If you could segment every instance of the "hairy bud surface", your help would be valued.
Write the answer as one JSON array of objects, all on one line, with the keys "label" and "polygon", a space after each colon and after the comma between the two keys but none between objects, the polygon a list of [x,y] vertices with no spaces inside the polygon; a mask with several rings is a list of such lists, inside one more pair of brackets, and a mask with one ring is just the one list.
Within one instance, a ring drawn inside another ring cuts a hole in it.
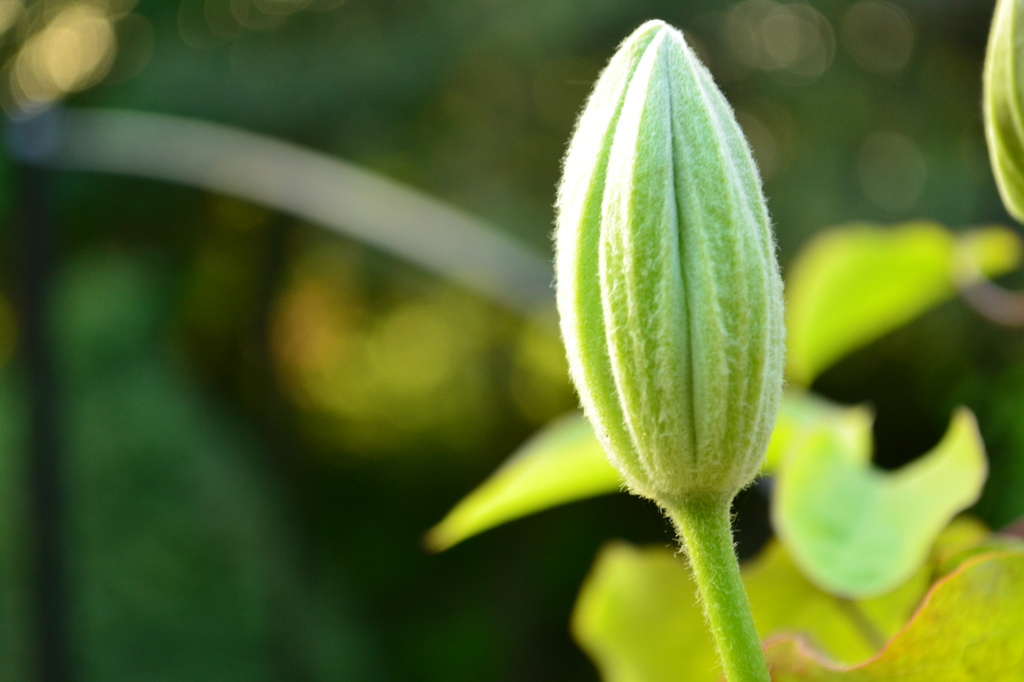
[{"label": "hairy bud surface", "polygon": [[783,296],[774,243],[756,164],[730,107],[680,32],[658,20],[643,25],[624,41],[599,78],[580,118],[566,157],[557,201],[556,262],[558,308],[571,372],[586,413],[611,460],[633,492],[664,503],[695,495],[729,499],[756,476],[774,423],[783,385],[784,353]]}]

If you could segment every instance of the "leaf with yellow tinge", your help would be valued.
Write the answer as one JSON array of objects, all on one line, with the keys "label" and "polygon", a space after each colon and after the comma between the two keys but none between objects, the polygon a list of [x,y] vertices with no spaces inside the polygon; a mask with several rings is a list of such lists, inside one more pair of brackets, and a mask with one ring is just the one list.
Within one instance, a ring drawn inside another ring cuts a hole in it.
[{"label": "leaf with yellow tinge", "polygon": [[772,511],[775,530],[805,574],[826,591],[848,597],[867,597],[883,593],[908,580],[924,562],[937,536],[955,515],[978,499],[987,473],[984,450],[974,418],[967,409],[958,409],[943,440],[929,453],[897,471],[887,473],[870,466],[870,450],[863,447],[870,433],[870,423],[865,424],[860,439],[836,429],[824,429],[805,439],[799,451],[792,454],[780,471]]},{"label": "leaf with yellow tinge", "polygon": [[865,406],[847,406],[834,403],[813,393],[791,388],[785,394],[768,448],[762,472],[768,474],[777,472],[794,452],[799,452],[805,439],[823,430],[830,431],[843,442],[847,450],[871,454],[871,427],[874,413]]},{"label": "leaf with yellow tinge", "polygon": [[613,543],[601,551],[578,597],[572,621],[572,631],[576,640],[596,664],[605,682],[715,682],[719,676],[714,643],[705,625],[695,585],[683,559],[665,548],[639,548],[623,543]]},{"label": "leaf with yellow tinge", "polygon": [[[973,277],[1001,275],[1019,265],[1023,249],[1019,238],[1007,228],[984,227],[959,236],[935,223],[917,222],[888,227],[857,223],[824,231],[806,245],[790,268],[787,284],[787,311],[788,373],[791,383],[807,386],[824,370],[849,353],[885,335],[954,295],[957,283]],[[961,266],[966,260],[972,266],[967,271]]]},{"label": "leaf with yellow tinge", "polygon": [[766,651],[774,682],[1018,682],[1024,679],[1024,552],[1015,551],[973,558],[935,584],[911,622],[873,659],[857,666],[840,666],[828,661],[799,640],[788,638],[769,643]]},{"label": "leaf with yellow tinge", "polygon": [[743,576],[759,631],[764,639],[783,632],[801,633],[819,649],[835,660],[850,663],[862,661],[870,657],[905,624],[928,587],[931,572],[924,566],[906,582],[885,595],[863,600],[846,600],[824,592],[807,579],[781,544],[773,542],[756,560],[743,568]]},{"label": "leaf with yellow tinge", "polygon": [[[692,578],[683,558],[662,547],[639,548],[623,543],[612,543],[602,550],[580,593],[572,620],[573,635],[599,668],[605,682],[713,682],[719,680],[713,641],[706,629]],[[867,600],[845,601],[822,591],[804,577],[780,544],[773,543],[755,560],[744,565],[741,571],[761,639],[785,633],[802,635],[833,659],[845,662],[861,662],[877,652],[883,643],[902,628],[925,592],[934,563],[948,552],[980,543],[988,531],[975,522],[957,519],[939,538],[934,559],[909,581],[888,594]]]},{"label": "leaf with yellow tinge", "polygon": [[618,491],[622,486],[618,473],[607,461],[591,428],[581,414],[573,413],[549,424],[526,443],[487,480],[461,501],[427,534],[426,543],[434,551],[444,550],[471,536],[514,519],[569,502]]}]

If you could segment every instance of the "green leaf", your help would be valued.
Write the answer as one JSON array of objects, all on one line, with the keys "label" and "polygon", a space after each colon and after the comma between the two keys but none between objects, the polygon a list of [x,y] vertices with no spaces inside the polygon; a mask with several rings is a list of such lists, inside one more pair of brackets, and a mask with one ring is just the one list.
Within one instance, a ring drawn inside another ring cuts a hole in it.
[{"label": "green leaf", "polygon": [[954,515],[978,499],[987,471],[982,442],[972,414],[964,408],[957,411],[944,438],[933,451],[895,472],[884,472],[870,467],[869,421],[852,428],[822,428],[804,440],[779,472],[777,492],[773,502],[773,519],[776,531],[806,575],[826,591],[848,597],[864,597],[883,593],[906,581],[922,565],[936,537]]},{"label": "green leaf", "polygon": [[884,643],[902,629],[927,590],[935,569],[949,555],[977,545],[988,537],[988,529],[975,520],[966,517],[954,520],[939,536],[926,563],[910,579],[881,596],[858,600],[847,600],[823,591],[808,580],[781,543],[771,542],[757,559],[744,566],[743,575],[762,640],[787,632],[801,634],[834,660],[851,663],[864,660],[878,651]]},{"label": "green leaf", "polygon": [[825,660],[800,640],[788,637],[768,646],[767,652],[773,682],[1009,682],[1024,679],[1024,646],[1020,635],[1024,630],[1024,552],[1009,552],[975,558],[966,562],[954,572],[935,584],[912,621],[878,656],[860,665],[844,667]]},{"label": "green leaf", "polygon": [[714,643],[706,627],[699,604],[696,586],[683,559],[669,551],[660,547],[640,548],[619,542],[606,546],[600,554],[580,593],[572,620],[572,634],[598,667],[605,682],[713,682],[718,679],[718,664]]},{"label": "green leaf", "polygon": [[834,403],[812,393],[791,388],[785,393],[768,448],[762,472],[766,474],[774,473],[782,467],[792,453],[798,451],[808,436],[824,428],[833,430],[838,436],[849,440],[851,449],[870,451],[870,429],[873,416],[871,410],[863,406],[849,407]]},{"label": "green leaf", "polygon": [[618,491],[622,485],[617,471],[608,463],[590,426],[578,412],[557,420],[543,429],[526,443],[486,481],[458,504],[427,534],[426,545],[434,551],[444,550],[471,536],[514,519],[569,502]]},{"label": "green leaf", "polygon": [[[574,636],[598,667],[605,682],[713,682],[719,680],[713,642],[705,626],[694,583],[683,557],[661,547],[640,548],[616,541],[603,548],[579,595],[572,622]],[[785,633],[802,635],[834,659],[852,663],[867,659],[904,626],[927,589],[932,569],[947,553],[979,542],[988,532],[976,522],[957,520],[941,535],[932,560],[904,584],[883,596],[857,601],[842,600],[819,589],[802,574],[781,544],[772,542],[757,559],[743,566],[742,573],[760,638],[764,639]]]},{"label": "green leaf", "polygon": [[[897,328],[954,295],[958,281],[962,286],[972,278],[999,275],[1015,267],[1021,260],[1020,240],[1006,228],[987,227],[959,236],[935,223],[917,222],[888,227],[860,223],[832,229],[818,235],[801,252],[790,269],[787,286],[788,372],[791,383],[808,386],[821,372],[846,355]],[[972,266],[966,270],[962,267],[966,259]]]},{"label": "green leaf", "polygon": [[838,598],[821,590],[806,578],[780,543],[772,543],[755,562],[744,568],[744,579],[762,638],[785,632],[799,633],[836,660],[847,662],[857,662],[869,658],[905,623],[928,586],[928,573],[922,569],[904,584],[885,595],[868,600],[854,601]]}]

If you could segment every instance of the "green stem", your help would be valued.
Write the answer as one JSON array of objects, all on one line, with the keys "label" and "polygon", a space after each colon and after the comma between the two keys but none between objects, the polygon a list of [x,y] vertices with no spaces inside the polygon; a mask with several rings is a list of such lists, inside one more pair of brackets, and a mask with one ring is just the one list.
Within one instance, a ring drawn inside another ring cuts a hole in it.
[{"label": "green stem", "polygon": [[730,500],[712,499],[684,500],[664,508],[676,527],[692,567],[704,607],[706,618],[712,632],[728,682],[771,682],[741,579],[733,542],[730,519]]}]

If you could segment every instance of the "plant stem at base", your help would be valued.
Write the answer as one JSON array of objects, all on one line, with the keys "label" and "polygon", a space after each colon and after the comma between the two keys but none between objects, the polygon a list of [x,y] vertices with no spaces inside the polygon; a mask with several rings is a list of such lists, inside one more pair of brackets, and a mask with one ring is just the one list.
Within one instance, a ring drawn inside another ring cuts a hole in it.
[{"label": "plant stem at base", "polygon": [[663,506],[676,527],[692,568],[704,608],[706,618],[717,646],[720,659],[728,682],[771,682],[741,578],[733,541],[730,519],[730,500],[714,499],[696,499]]}]

